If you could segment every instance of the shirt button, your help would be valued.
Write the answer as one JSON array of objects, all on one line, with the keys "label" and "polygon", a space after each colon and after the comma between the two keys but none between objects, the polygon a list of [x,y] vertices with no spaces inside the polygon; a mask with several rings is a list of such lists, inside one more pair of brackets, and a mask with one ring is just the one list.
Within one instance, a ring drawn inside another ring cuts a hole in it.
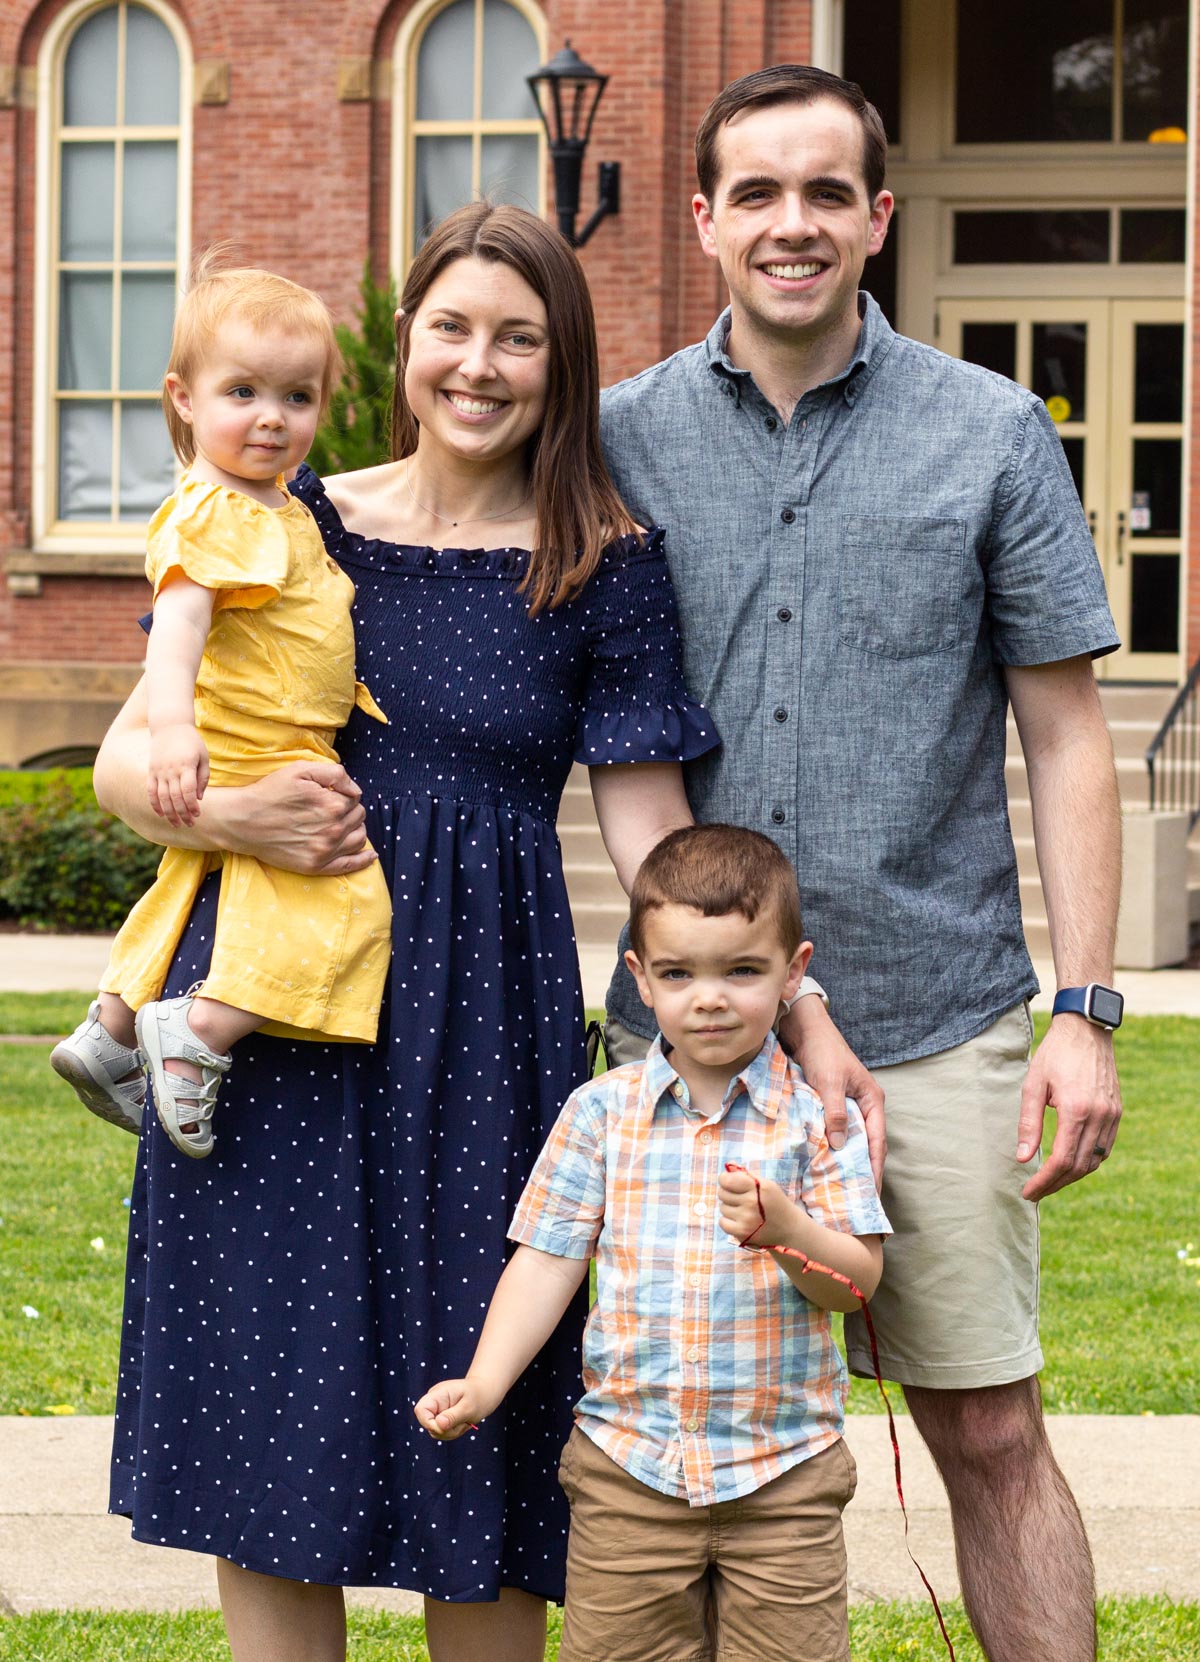
[{"label": "shirt button", "polygon": [[768,416],[765,421],[765,426],[768,432],[773,432],[778,424],[775,416]]},{"label": "shirt button", "polygon": [[676,1080],[671,1087],[672,1093],[676,1098],[681,1100],[685,1093],[685,1088],[682,1081]]},{"label": "shirt button", "polygon": [[702,1277],[698,1274],[692,1274],[689,1278],[689,1285],[694,1288],[700,1287],[702,1283]]},{"label": "shirt button", "polygon": [[785,810],[781,807],[775,807],[771,813],[771,819],[773,823],[779,825],[785,823],[786,817]]},{"label": "shirt button", "polygon": [[777,614],[778,620],[784,623],[790,622],[793,615],[791,609],[785,606],[778,609]]},{"label": "shirt button", "polygon": [[685,1423],[685,1429],[689,1432],[696,1432],[698,1429],[698,1422],[696,1419],[692,1418]]},{"label": "shirt button", "polygon": [[703,1216],[707,1210],[707,1204],[703,1201],[695,1202],[694,1211],[697,1216]]},{"label": "shirt button", "polygon": [[687,1360],[691,1362],[695,1362],[699,1361],[701,1353],[698,1347],[692,1345],[687,1352]]},{"label": "shirt button", "polygon": [[778,723],[783,723],[787,721],[788,717],[788,712],[786,708],[778,707],[773,712],[773,719]]},{"label": "shirt button", "polygon": [[796,517],[794,509],[790,507],[785,507],[781,512],[780,517],[782,522],[789,525],[793,523]]},{"label": "shirt button", "polygon": [[698,1140],[705,1145],[712,1142],[712,1134],[708,1131],[704,1131],[700,1135]]}]

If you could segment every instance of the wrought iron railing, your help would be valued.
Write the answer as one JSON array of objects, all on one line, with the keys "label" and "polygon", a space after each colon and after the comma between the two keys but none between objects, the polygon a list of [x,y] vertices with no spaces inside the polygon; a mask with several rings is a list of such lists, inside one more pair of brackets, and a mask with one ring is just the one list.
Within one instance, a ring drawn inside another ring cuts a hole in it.
[{"label": "wrought iron railing", "polygon": [[1151,809],[1187,811],[1193,829],[1200,819],[1200,663],[1198,659],[1163,720],[1158,732],[1145,754],[1149,777],[1149,805]]}]

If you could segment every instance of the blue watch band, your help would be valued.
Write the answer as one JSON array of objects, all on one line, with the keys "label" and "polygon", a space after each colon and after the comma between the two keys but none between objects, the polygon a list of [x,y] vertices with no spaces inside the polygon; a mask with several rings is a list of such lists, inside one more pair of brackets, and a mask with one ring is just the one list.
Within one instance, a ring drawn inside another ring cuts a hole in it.
[{"label": "blue watch band", "polygon": [[1078,1014],[1091,1023],[1111,1032],[1121,1025],[1125,1000],[1116,990],[1099,983],[1090,983],[1083,987],[1064,988],[1057,993],[1053,1003],[1052,1014],[1069,1013]]}]

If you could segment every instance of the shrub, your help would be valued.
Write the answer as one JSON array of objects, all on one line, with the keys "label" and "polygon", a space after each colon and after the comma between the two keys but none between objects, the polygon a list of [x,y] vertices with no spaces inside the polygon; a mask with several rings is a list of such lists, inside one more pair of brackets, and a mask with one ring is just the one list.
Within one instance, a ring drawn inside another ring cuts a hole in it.
[{"label": "shrub", "polygon": [[116,928],[153,878],[162,850],[144,841],[98,807],[92,795],[90,769],[0,773],[0,909],[24,927],[74,932],[103,931]]},{"label": "shrub", "polygon": [[343,379],[332,395],[329,409],[315,437],[307,460],[318,475],[356,470],[390,459],[390,415],[395,366],[394,316],[398,303],[395,285],[389,280],[382,288],[373,283],[368,266],[364,271],[360,286],[361,305],[357,315],[357,330],[338,324],[336,331],[345,366]]}]

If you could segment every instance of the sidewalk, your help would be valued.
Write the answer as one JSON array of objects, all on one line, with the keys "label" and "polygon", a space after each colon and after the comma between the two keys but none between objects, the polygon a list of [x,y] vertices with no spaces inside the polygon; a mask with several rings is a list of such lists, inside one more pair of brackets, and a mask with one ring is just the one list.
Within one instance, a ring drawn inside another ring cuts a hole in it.
[{"label": "sidewalk", "polygon": [[[32,992],[74,990],[92,992],[106,963],[111,937],[89,935],[67,936],[0,933],[0,989]],[[1118,971],[1115,984],[1125,995],[1128,1014],[1200,1016],[1200,970]],[[580,956],[585,1002],[589,1008],[602,1008],[616,952],[592,947],[582,949]],[[1055,982],[1052,965],[1039,963],[1034,965],[1043,990],[1033,1009],[1049,1009]]]},{"label": "sidewalk", "polygon": [[[131,1541],[127,1520],[106,1516],[107,1465],[112,1423],[107,1417],[50,1420],[0,1417],[0,1617],[53,1608],[168,1610],[216,1605],[212,1559],[182,1551],[149,1547]],[[1100,1593],[1124,1595],[1163,1593],[1177,1599],[1200,1600],[1200,1416],[1154,1417],[1054,1416],[1048,1422],[1054,1450],[1076,1495],[1091,1539]],[[845,1517],[852,1600],[923,1599],[920,1581],[906,1554],[885,1418],[853,1415],[847,1423],[847,1439],[858,1464],[860,1487]],[[912,1546],[941,1599],[956,1596],[958,1589],[945,1495],[910,1421],[900,1420],[905,1492],[912,1521]],[[385,1589],[352,1592],[351,1603],[397,1610],[419,1609],[417,1596]]]}]

